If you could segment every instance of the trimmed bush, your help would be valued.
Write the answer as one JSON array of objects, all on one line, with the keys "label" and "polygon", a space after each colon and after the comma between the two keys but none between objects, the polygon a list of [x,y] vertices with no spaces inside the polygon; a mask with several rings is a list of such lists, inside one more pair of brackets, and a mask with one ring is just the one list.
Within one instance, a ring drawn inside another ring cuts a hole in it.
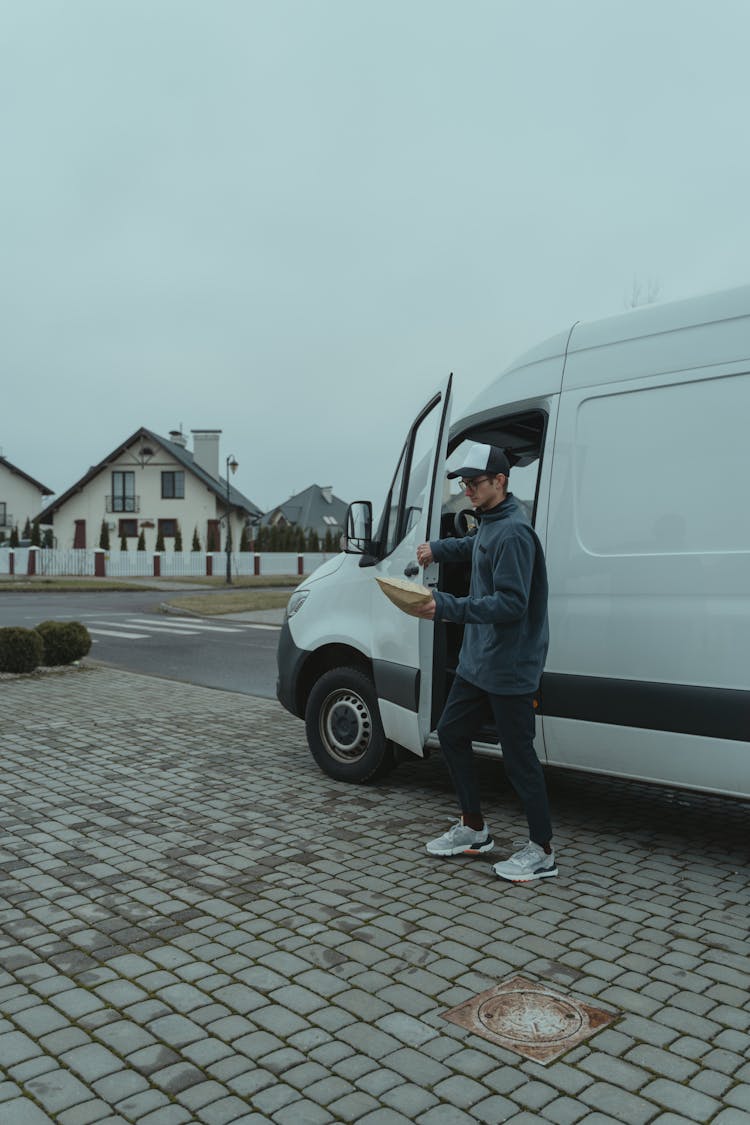
[{"label": "trimmed bush", "polygon": [[87,629],[80,622],[45,621],[36,627],[36,631],[41,639],[43,648],[41,663],[47,666],[55,666],[73,663],[88,653],[91,647],[91,639]]},{"label": "trimmed bush", "polygon": [[36,631],[19,627],[2,627],[0,631],[0,671],[17,673],[30,672],[37,668],[42,661],[43,655],[43,646],[42,639]]}]

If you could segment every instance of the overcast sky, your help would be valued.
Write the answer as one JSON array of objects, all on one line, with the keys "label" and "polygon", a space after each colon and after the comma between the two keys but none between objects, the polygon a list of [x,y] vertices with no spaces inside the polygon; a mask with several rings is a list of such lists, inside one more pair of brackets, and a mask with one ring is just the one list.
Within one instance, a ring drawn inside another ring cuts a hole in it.
[{"label": "overcast sky", "polygon": [[315,481],[345,499],[382,500],[404,433],[416,410],[449,371],[455,371],[457,410],[524,349],[573,323],[623,311],[634,282],[658,284],[660,301],[745,283],[750,276],[750,146],[748,142],[750,4],[743,0],[13,0],[0,0],[0,447],[11,461],[60,494],[142,424],[164,435],[176,428],[222,428],[221,457],[234,453],[240,464],[234,483],[265,510]]}]

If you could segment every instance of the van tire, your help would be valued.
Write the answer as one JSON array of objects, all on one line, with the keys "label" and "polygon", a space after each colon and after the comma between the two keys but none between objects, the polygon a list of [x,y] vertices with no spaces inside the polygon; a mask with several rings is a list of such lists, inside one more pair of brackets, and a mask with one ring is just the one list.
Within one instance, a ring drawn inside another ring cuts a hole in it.
[{"label": "van tire", "polygon": [[374,683],[364,672],[352,667],[337,667],[323,674],[316,682],[309,696],[305,712],[306,733],[311,753],[319,767],[332,778],[358,784],[384,776],[396,765],[393,745],[385,738],[379,713]]}]

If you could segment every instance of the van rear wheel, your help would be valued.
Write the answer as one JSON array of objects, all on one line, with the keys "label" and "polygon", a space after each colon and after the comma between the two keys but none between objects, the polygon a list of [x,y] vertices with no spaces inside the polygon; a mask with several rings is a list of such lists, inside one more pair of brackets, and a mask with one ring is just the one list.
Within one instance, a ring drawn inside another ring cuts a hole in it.
[{"label": "van rear wheel", "polygon": [[316,682],[309,696],[305,713],[306,730],[309,747],[316,762],[325,773],[338,780],[359,783],[386,775],[395,765],[393,746],[385,737],[380,718],[374,684],[366,674],[353,667],[339,667],[326,672]]}]

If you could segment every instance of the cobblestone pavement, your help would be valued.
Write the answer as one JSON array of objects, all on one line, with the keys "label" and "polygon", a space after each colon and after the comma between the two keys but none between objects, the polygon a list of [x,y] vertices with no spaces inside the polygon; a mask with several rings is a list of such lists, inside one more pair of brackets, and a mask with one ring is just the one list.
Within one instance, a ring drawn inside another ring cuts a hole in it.
[{"label": "cobblestone pavement", "polygon": [[[403,767],[377,788],[335,784],[318,771],[307,752],[302,725],[270,701],[85,666],[79,671],[2,682],[2,948],[0,952],[0,1121],[5,1125],[136,1122],[142,1125],[359,1122],[363,1125],[460,1125],[464,1122],[715,1122],[727,1125],[750,1121],[747,805],[552,772],[549,778],[561,877],[528,887],[504,885],[491,872],[492,857],[433,860],[422,847],[454,811],[451,790],[440,758]],[[440,1013],[518,973],[622,1013],[618,1021],[547,1066],[528,1061],[443,1019]],[[523,833],[522,820],[497,763],[483,763],[488,816],[502,853]]]}]

